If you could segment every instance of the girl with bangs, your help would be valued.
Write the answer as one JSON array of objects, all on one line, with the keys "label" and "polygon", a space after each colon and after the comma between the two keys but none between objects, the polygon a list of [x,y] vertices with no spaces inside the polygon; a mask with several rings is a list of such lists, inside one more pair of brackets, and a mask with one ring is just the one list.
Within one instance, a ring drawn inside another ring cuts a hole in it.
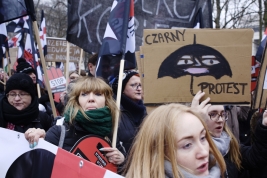
[{"label": "girl with bangs", "polygon": [[167,105],[163,105],[155,109],[144,121],[136,137],[129,155],[124,174],[125,174],[126,178],[159,178],[195,178],[199,177],[210,178],[218,178],[225,173],[225,164],[222,156],[212,141],[211,137],[204,123],[198,115],[188,107],[180,104],[171,104]]},{"label": "girl with bangs", "polygon": [[[92,77],[82,77],[77,80],[72,90],[69,94],[69,100],[65,108],[64,115],[64,125],[66,129],[65,138],[63,143],[62,148],[68,151],[72,150],[71,149],[79,139],[87,135],[93,134],[105,138],[106,140],[110,140],[113,131],[116,109],[117,111],[116,103],[114,102],[112,89],[101,79]],[[110,162],[117,165],[122,163],[125,159],[123,154],[116,148],[109,148],[105,147],[100,150],[106,152],[106,156]],[[60,138],[61,134],[61,127],[55,125],[48,130],[45,136],[40,136],[46,138],[45,140],[55,145],[59,145]],[[38,141],[40,135],[36,135],[34,139]]]}]

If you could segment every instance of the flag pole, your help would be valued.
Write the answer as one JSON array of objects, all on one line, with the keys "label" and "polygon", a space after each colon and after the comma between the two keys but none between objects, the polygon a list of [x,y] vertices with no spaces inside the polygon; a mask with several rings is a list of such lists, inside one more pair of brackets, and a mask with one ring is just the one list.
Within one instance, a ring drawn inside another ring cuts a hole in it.
[{"label": "flag pole", "polygon": [[44,71],[44,77],[47,91],[48,91],[49,98],[52,109],[53,116],[56,117],[57,115],[55,106],[54,101],[53,99],[51,90],[50,85],[48,78],[47,70],[46,69],[46,65],[43,52],[41,43],[39,35],[39,30],[37,24],[37,22],[35,21],[33,21],[33,25],[35,33],[35,35],[38,47],[40,49],[39,51],[41,62],[43,67],[45,67],[43,71]]},{"label": "flag pole", "polygon": [[80,76],[81,70],[81,64],[83,53],[83,49],[81,48],[80,54],[79,65],[78,63],[79,69],[78,73]]},{"label": "flag pole", "polygon": [[66,89],[67,91],[67,87],[69,82],[69,63],[70,49],[70,45],[68,41],[67,42],[67,46],[66,61],[66,65],[64,66],[66,66],[64,70],[65,70],[66,74],[65,72],[66,79],[67,83],[66,81]]},{"label": "flag pole", "polygon": [[[124,54],[123,57],[120,62],[120,67],[118,81],[117,96],[116,100],[116,104],[117,108],[121,108],[120,107],[121,97],[122,84],[122,80],[124,68],[125,59],[124,61]],[[115,121],[114,126],[113,136],[112,141],[112,147],[115,148],[116,148],[117,135],[118,129],[119,113],[119,109],[118,109],[116,113]]]}]

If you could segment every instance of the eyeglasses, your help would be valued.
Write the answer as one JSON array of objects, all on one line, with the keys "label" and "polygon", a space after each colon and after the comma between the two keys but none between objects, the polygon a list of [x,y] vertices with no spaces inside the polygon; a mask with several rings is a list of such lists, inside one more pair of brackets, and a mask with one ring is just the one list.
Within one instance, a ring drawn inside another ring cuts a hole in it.
[{"label": "eyeglasses", "polygon": [[13,99],[17,98],[15,97],[18,96],[22,99],[23,99],[30,95],[31,94],[25,93],[7,93],[6,96],[8,98]]},{"label": "eyeglasses", "polygon": [[220,114],[216,112],[212,112],[207,115],[209,115],[211,120],[216,121],[220,120],[219,119],[220,116],[223,120],[227,121],[228,119],[228,113],[224,112],[220,113]]},{"label": "eyeglasses", "polygon": [[136,83],[134,84],[130,84],[131,87],[135,89],[138,89],[138,87],[142,88],[142,87],[141,83]]}]

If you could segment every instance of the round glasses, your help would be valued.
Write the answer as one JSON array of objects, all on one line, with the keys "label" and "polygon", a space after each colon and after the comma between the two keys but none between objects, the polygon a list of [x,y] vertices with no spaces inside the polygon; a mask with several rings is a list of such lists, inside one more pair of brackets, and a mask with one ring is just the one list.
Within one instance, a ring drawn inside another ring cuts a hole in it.
[{"label": "round glasses", "polygon": [[142,88],[142,87],[141,83],[136,83],[134,84],[130,84],[131,87],[135,89],[138,89],[138,87]]},{"label": "round glasses", "polygon": [[30,95],[31,94],[25,93],[7,93],[6,96],[7,98],[14,99],[17,97],[15,96],[21,97],[19,98],[23,99]]},{"label": "round glasses", "polygon": [[212,112],[207,115],[209,115],[211,120],[216,121],[218,121],[221,116],[222,119],[223,120],[227,121],[228,119],[228,113],[224,112],[220,113],[214,112]]}]

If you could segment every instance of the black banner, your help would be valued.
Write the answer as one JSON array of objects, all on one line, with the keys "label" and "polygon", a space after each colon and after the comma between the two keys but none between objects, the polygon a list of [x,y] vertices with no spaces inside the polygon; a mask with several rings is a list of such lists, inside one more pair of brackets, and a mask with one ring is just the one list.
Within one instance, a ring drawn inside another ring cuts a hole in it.
[{"label": "black banner", "polygon": [[[148,29],[163,28],[168,29],[178,27],[193,28],[195,21],[196,15],[201,9],[202,15],[202,22],[201,27],[206,28],[212,28],[212,17],[211,0],[197,0],[193,1],[183,0],[135,0],[134,8],[135,20],[136,51],[142,43],[143,29]],[[84,0],[68,0],[68,19],[67,40],[72,43],[82,48],[87,52],[97,52],[99,51],[110,13],[111,6],[113,2],[112,0],[92,0],[88,1]]]},{"label": "black banner", "polygon": [[13,20],[29,14],[32,18],[34,22],[35,19],[35,15],[33,5],[33,1],[31,0],[0,0],[0,23],[1,23]]}]

